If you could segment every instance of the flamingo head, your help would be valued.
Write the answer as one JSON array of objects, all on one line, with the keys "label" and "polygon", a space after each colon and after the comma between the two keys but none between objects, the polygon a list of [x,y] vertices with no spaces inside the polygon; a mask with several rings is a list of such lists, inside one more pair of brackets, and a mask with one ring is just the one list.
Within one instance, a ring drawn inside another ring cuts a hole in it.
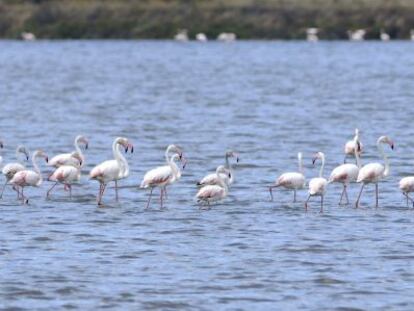
[{"label": "flamingo head", "polygon": [[226,166],[220,165],[216,170],[216,174],[225,174],[230,178],[231,178],[231,174],[230,170],[225,167]]},{"label": "flamingo head", "polygon": [[39,150],[35,151],[35,152],[33,156],[36,157],[43,157],[45,160],[47,164],[48,162],[48,157],[46,153],[42,150]]},{"label": "flamingo head", "polygon": [[88,148],[89,143],[87,138],[85,136],[79,135],[76,140],[80,143],[83,143],[85,145],[85,149],[89,149]]},{"label": "flamingo head", "polygon": [[27,162],[29,159],[29,153],[25,147],[21,145],[19,145],[17,149],[17,152],[20,153],[24,154]]},{"label": "flamingo head", "polygon": [[71,157],[77,160],[78,160],[79,164],[79,166],[82,166],[83,160],[80,154],[79,153],[75,151],[76,152],[72,152],[71,155]]},{"label": "flamingo head", "polygon": [[378,140],[379,144],[380,143],[388,144],[392,150],[393,150],[395,146],[393,141],[387,136],[381,136]]},{"label": "flamingo head", "polygon": [[236,152],[232,151],[228,151],[227,153],[226,151],[226,158],[231,157],[237,158],[236,159],[237,164],[239,161],[239,154]]},{"label": "flamingo head", "polygon": [[324,154],[322,152],[319,152],[315,153],[312,160],[312,164],[314,165],[318,159],[322,159],[324,158]]},{"label": "flamingo head", "polygon": [[133,153],[134,149],[132,142],[131,144],[128,139],[123,137],[118,137],[117,140],[118,144],[122,145],[125,149],[125,153],[129,152],[127,151],[130,150],[132,154]]},{"label": "flamingo head", "polygon": [[3,148],[4,146],[2,141],[0,139],[0,148]]}]

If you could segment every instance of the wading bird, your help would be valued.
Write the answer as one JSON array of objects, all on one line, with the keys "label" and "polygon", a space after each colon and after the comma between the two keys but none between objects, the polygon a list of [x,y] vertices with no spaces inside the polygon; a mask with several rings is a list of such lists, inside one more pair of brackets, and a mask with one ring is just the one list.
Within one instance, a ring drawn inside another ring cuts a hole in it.
[{"label": "wading bird", "polygon": [[394,144],[390,138],[386,136],[381,136],[377,141],[377,147],[380,154],[383,158],[385,166],[380,163],[370,163],[363,166],[359,171],[357,182],[362,183],[360,191],[356,202],[354,207],[358,208],[361,196],[364,188],[366,184],[373,183],[375,184],[376,200],[376,207],[378,207],[379,199],[378,186],[378,182],[383,179],[389,175],[390,168],[388,159],[385,153],[384,153],[382,145],[387,144],[394,150]]},{"label": "wading bird", "polygon": [[309,195],[305,203],[305,208],[307,211],[309,199],[313,196],[320,196],[321,200],[321,206],[320,211],[323,212],[324,195],[325,195],[327,184],[327,180],[323,177],[323,173],[325,164],[325,157],[324,153],[320,152],[318,152],[313,159],[313,164],[315,164],[316,160],[319,159],[321,160],[321,167],[319,173],[319,177],[313,178],[310,180],[309,185]]},{"label": "wading bird", "polygon": [[[118,180],[124,178],[124,169],[128,164],[125,158],[120,151],[120,146],[124,147],[127,153],[130,147],[131,153],[133,153],[133,145],[129,142],[127,138],[121,137],[117,137],[114,141],[112,145],[112,149],[114,160],[107,160],[96,166],[90,171],[90,178],[96,180],[100,183],[100,189],[97,197],[97,201],[98,205],[102,205],[102,197],[104,193],[106,187],[108,183],[114,181],[116,186]],[[116,194],[116,198],[118,198],[117,187],[115,188]]]},{"label": "wading bird", "polygon": [[[232,165],[229,160],[229,158],[236,158],[236,164],[237,162],[238,164],[239,160],[238,154],[232,151],[228,151],[225,155],[225,168],[229,170],[230,172],[231,177],[229,179],[229,174],[224,174],[223,173],[222,178],[226,183],[229,187],[234,181],[234,173]],[[201,181],[197,183],[197,186],[213,185],[217,185],[219,182],[217,178],[217,174],[216,173],[212,173],[205,176]]]},{"label": "wading bird", "polygon": [[271,195],[271,201],[273,201],[273,194],[272,189],[278,187],[282,187],[291,190],[293,190],[294,194],[294,198],[293,201],[295,204],[296,200],[296,194],[297,190],[302,189],[304,188],[305,184],[305,177],[303,173],[302,153],[300,151],[298,154],[298,164],[299,172],[290,172],[282,174],[276,181],[275,184],[269,187],[270,197]]},{"label": "wading bird", "polygon": [[[186,160],[183,156],[182,149],[174,145],[169,145],[165,153],[166,165],[158,167],[149,171],[145,174],[140,186],[140,188],[150,188],[150,194],[147,202],[146,209],[148,209],[151,199],[153,191],[155,187],[160,187],[160,200],[161,210],[163,207],[163,201],[164,195],[167,195],[166,188],[169,185],[179,180],[181,176],[181,172],[179,168],[175,162],[180,160],[183,166],[181,167],[184,169],[186,164]],[[174,152],[174,153],[170,158],[169,154]]]},{"label": "wading bird", "polygon": [[221,165],[216,170],[216,178],[219,184],[210,185],[206,185],[201,188],[196,195],[197,202],[206,202],[209,206],[211,202],[217,201],[227,197],[228,193],[228,185],[225,178],[222,177],[226,174],[226,178],[229,179],[231,178],[231,173],[228,169]]},{"label": "wading bird", "polygon": [[[69,153],[65,153],[59,154],[50,159],[49,164],[50,166],[57,167],[64,165],[71,165],[76,167],[79,163],[78,159],[72,157],[73,152]],[[74,147],[75,145],[75,150],[82,160],[83,164],[85,159],[79,144],[81,143],[85,145],[85,149],[88,149],[88,141],[84,136],[80,135],[79,135],[75,138]]]},{"label": "wading bird", "polygon": [[354,142],[358,148],[354,148],[354,154],[356,159],[357,165],[349,163],[347,163],[337,166],[332,172],[329,178],[328,183],[343,183],[343,189],[341,195],[340,200],[338,204],[341,205],[344,195],[346,199],[346,204],[349,204],[349,200],[347,190],[347,188],[351,182],[356,182],[358,177],[359,170],[361,166],[359,156],[359,143],[358,136],[354,136]]},{"label": "wading bird", "polygon": [[29,159],[29,154],[25,147],[21,145],[19,145],[16,150],[16,157],[18,162],[14,162],[6,164],[3,168],[1,173],[5,176],[6,180],[3,186],[0,196],[1,199],[2,197],[6,186],[16,173],[20,171],[25,170],[25,165],[24,165],[19,161],[20,159],[19,154],[23,154],[25,156],[25,160],[28,161]]},{"label": "wading bird", "polygon": [[401,179],[399,183],[399,187],[403,194],[406,198],[407,206],[407,208],[410,200],[413,205],[414,208],[414,200],[409,195],[409,193],[414,192],[414,176],[409,176]]},{"label": "wading bird", "polygon": [[360,133],[358,128],[355,129],[355,134],[354,138],[346,143],[344,147],[345,158],[344,159],[344,163],[346,163],[347,157],[350,156],[355,156],[355,148],[358,148],[358,156],[361,157],[361,153],[363,152],[363,145],[361,141],[360,140]]},{"label": "wading bird", "polygon": [[21,192],[20,195],[22,199],[23,204],[28,203],[28,199],[24,196],[24,188],[28,186],[33,187],[37,187],[41,185],[43,180],[40,169],[37,163],[37,158],[41,157],[45,159],[47,164],[48,160],[47,154],[40,150],[36,150],[32,155],[32,164],[35,170],[23,170],[16,173],[10,181],[10,182],[15,188],[19,196],[19,188],[21,188]]}]

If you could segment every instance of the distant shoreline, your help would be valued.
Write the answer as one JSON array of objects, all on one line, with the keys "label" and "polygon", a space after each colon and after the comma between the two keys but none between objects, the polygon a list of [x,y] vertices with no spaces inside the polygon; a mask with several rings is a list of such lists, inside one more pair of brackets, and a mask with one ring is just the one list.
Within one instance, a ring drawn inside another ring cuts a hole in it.
[{"label": "distant shoreline", "polygon": [[24,32],[29,40],[32,33],[37,39],[172,39],[180,29],[188,29],[188,37],[193,40],[198,33],[204,33],[208,39],[216,39],[219,34],[225,32],[232,32],[240,39],[304,40],[307,36],[307,29],[311,27],[319,29],[317,35],[320,40],[349,40],[349,31],[364,30],[364,40],[381,39],[381,32],[385,32],[391,40],[411,38],[414,30],[414,1],[406,0],[389,1],[385,0],[268,0],[169,0],[150,0],[146,1],[114,0],[110,1],[94,0],[0,0],[0,39],[20,39]]}]

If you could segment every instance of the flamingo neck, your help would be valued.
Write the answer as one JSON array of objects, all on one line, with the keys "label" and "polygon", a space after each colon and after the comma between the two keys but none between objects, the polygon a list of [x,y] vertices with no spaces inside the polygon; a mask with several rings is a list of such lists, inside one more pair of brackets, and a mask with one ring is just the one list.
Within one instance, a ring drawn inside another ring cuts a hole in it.
[{"label": "flamingo neck", "polygon": [[217,179],[220,186],[221,187],[223,188],[226,195],[227,195],[228,191],[228,186],[226,182],[224,180],[219,172],[216,172]]},{"label": "flamingo neck", "polygon": [[354,149],[354,153],[357,165],[357,166],[360,170],[361,166],[360,159],[358,149],[358,144],[359,142],[357,138],[353,141],[355,142],[354,147],[355,145]]},{"label": "flamingo neck", "polygon": [[320,179],[321,178],[323,177],[323,173],[325,164],[325,156],[323,155],[322,154],[321,161],[322,162],[319,174]]},{"label": "flamingo neck", "polygon": [[168,163],[172,171],[173,175],[176,179],[179,179],[181,176],[181,172],[179,168],[175,162],[178,158],[178,155],[172,156]]},{"label": "flamingo neck", "polygon": [[38,174],[40,179],[39,180],[37,184],[39,185],[41,184],[43,180],[41,172],[39,166],[37,162],[38,153],[36,151],[32,156],[32,164],[34,168],[34,171]]},{"label": "flamingo neck", "polygon": [[230,155],[226,154],[225,159],[225,166],[230,172],[231,176],[229,180],[230,185],[232,182],[233,184],[233,176],[234,176],[233,172],[233,168],[229,160],[229,156]]},{"label": "flamingo neck", "polygon": [[385,169],[383,175],[385,177],[389,175],[390,169],[389,165],[389,161],[383,149],[382,143],[379,140],[377,143],[377,147],[380,154],[383,158],[385,165]]},{"label": "flamingo neck", "polygon": [[120,150],[120,145],[118,141],[116,140],[115,140],[112,147],[113,151],[113,155],[119,166],[122,175],[125,176],[125,173],[129,173],[129,167],[127,162],[125,158],[122,154]]},{"label": "flamingo neck", "polygon": [[75,150],[77,151],[79,155],[82,160],[82,165],[84,162],[84,156],[80,147],[79,144],[80,137],[77,137],[75,140],[74,147],[75,145]]}]

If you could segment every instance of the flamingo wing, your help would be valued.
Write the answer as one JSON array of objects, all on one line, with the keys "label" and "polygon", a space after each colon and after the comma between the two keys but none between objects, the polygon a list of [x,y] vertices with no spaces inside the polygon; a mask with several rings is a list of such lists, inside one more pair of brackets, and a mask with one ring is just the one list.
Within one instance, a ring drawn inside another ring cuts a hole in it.
[{"label": "flamingo wing", "polygon": [[224,197],[224,190],[222,187],[215,185],[208,185],[203,187],[198,191],[198,192],[196,196],[197,199],[202,200],[212,200],[219,199],[223,197]]},{"label": "flamingo wing", "polygon": [[97,179],[101,181],[106,183],[117,179],[120,173],[121,168],[119,166],[117,161],[115,160],[110,160],[103,162],[92,169],[89,174],[91,179]]},{"label": "flamingo wing", "polygon": [[375,182],[382,178],[385,169],[383,165],[379,163],[369,163],[361,168],[359,171],[357,182]]},{"label": "flamingo wing", "polygon": [[172,171],[170,166],[161,166],[147,172],[144,176],[143,180],[141,183],[141,187],[144,188],[158,186],[166,184],[173,176]]},{"label": "flamingo wing", "polygon": [[20,171],[25,170],[25,168],[22,164],[18,163],[11,163],[7,164],[3,167],[2,172],[6,177],[8,180],[12,179],[12,178],[16,173]]}]

